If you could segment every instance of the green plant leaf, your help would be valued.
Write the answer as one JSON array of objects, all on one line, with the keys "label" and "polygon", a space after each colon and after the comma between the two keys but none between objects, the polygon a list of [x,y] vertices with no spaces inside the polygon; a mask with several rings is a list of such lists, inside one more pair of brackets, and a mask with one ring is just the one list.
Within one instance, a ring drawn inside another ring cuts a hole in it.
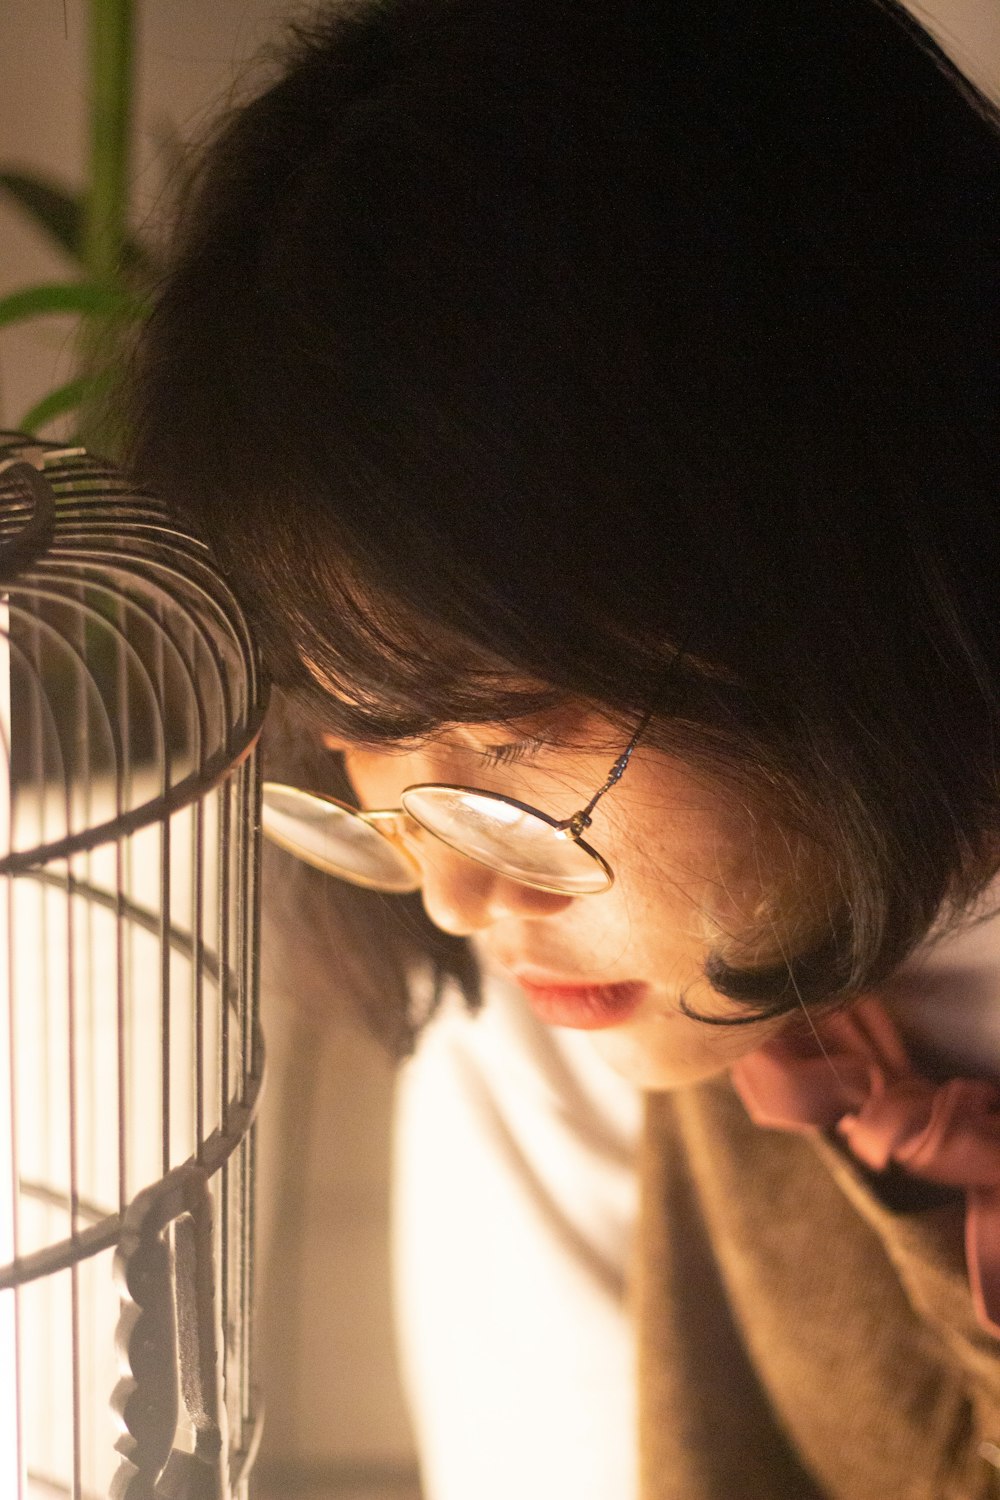
[{"label": "green plant leaf", "polygon": [[40,227],[64,250],[76,259],[80,258],[82,227],[82,208],[79,200],[54,184],[33,176],[4,170],[0,175],[0,184],[28,216]]},{"label": "green plant leaf", "polygon": [[63,313],[134,320],[141,318],[146,313],[146,304],[140,299],[114,289],[87,283],[55,283],[39,285],[14,292],[0,299],[0,328],[38,316]]},{"label": "green plant leaf", "polygon": [[[62,249],[82,265],[84,246],[84,210],[82,196],[75,195],[53,182],[33,175],[0,169],[0,187],[10,195],[29,219],[39,227]],[[152,258],[146,248],[135,237],[127,237],[124,246],[124,268],[127,274],[147,279],[153,275],[155,269]]]},{"label": "green plant leaf", "polygon": [[85,401],[107,388],[110,378],[108,373],[78,377],[48,394],[25,413],[18,424],[18,429],[33,435],[37,435],[37,430],[56,418],[76,409]]}]

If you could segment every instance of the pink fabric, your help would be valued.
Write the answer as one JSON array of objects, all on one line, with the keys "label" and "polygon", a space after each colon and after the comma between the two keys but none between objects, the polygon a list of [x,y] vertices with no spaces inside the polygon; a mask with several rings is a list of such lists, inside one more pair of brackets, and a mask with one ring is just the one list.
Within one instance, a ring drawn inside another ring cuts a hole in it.
[{"label": "pink fabric", "polygon": [[850,1010],[817,1020],[818,1037],[802,1030],[779,1037],[737,1063],[732,1070],[733,1083],[755,1124],[806,1133],[814,1129],[836,1129],[856,1156],[877,1173],[894,1163],[916,1178],[966,1189],[965,1249],[974,1306],[981,1324],[1000,1339],[1000,1085],[985,1079],[954,1078],[937,1085],[917,1074],[893,1021],[877,999],[865,997]]}]

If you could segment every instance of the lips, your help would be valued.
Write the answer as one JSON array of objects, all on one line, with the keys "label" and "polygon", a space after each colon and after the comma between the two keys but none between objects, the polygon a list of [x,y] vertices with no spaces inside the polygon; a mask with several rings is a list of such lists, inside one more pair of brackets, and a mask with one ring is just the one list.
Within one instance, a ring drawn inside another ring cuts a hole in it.
[{"label": "lips", "polygon": [[577,984],[559,981],[528,971],[515,971],[515,977],[535,1014],[546,1024],[585,1030],[598,1030],[621,1024],[637,1010],[648,988],[643,982],[632,982]]}]

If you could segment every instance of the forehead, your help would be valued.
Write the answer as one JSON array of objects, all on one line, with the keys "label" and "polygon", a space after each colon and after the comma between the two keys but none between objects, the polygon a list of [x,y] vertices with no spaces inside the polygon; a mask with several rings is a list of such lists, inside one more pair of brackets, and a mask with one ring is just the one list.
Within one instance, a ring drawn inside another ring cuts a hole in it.
[{"label": "forehead", "polygon": [[619,754],[630,733],[628,727],[607,713],[566,694],[546,709],[467,722],[449,721],[433,727],[424,734],[376,741],[345,736],[333,730],[324,730],[322,738],[327,747],[334,750],[395,756],[450,749],[479,752],[500,747],[518,746],[547,752]]},{"label": "forehead", "polygon": [[303,651],[299,657],[307,678],[303,695],[314,716],[331,735],[346,742],[377,747],[410,746],[448,735],[487,729],[508,739],[513,731],[550,738],[579,713],[569,710],[569,695],[548,684],[467,650],[386,652],[379,669],[352,671],[354,663],[344,657],[342,636],[331,651],[313,654]]}]

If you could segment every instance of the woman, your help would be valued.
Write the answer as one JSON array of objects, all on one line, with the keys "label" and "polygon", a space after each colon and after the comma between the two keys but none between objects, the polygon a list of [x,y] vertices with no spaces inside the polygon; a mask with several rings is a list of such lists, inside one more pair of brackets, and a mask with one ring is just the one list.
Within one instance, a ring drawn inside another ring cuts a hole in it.
[{"label": "woman", "polygon": [[[136,469],[200,525],[247,606],[275,676],[343,760],[362,806],[392,815],[367,826],[328,813],[312,856],[351,878],[415,889],[434,924],[512,974],[543,1021],[587,1030],[620,1071],[649,1091],[638,1267],[642,1481],[645,1497],[971,1497],[999,1493],[1000,1305],[991,1276],[1000,1247],[990,1191],[1000,1180],[1000,1068],[964,985],[952,976],[929,1005],[912,1002],[912,966],[991,912],[1000,852],[996,741],[1000,647],[994,604],[997,133],[991,113],[895,4],[862,0],[704,0],[696,5],[401,0],[340,9],[297,38],[280,81],[228,122],[209,151],[181,225],[176,260],[140,349],[134,417]],[[275,792],[270,813],[289,842],[316,808]],[[436,960],[475,978],[455,946]]]}]

